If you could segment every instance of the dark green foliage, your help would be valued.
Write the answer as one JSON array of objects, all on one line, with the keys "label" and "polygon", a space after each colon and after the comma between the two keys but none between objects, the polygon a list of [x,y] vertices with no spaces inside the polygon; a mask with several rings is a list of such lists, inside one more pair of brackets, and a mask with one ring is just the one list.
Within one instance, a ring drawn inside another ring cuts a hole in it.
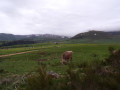
[{"label": "dark green foliage", "polygon": [[[111,53],[113,49],[112,46],[110,49],[109,47],[110,53],[110,55],[104,62],[99,60],[97,62],[97,58],[96,59],[92,64],[88,64],[87,62],[80,64],[76,64],[72,62],[67,64],[68,68],[67,70],[67,74],[63,75],[63,77],[60,77],[57,79],[52,78],[48,75],[44,66],[40,67],[38,70],[39,73],[34,75],[31,75],[29,78],[28,76],[27,85],[25,89],[26,90],[119,90],[120,88],[120,64],[119,62],[120,58],[120,54],[115,55]],[[97,57],[97,56],[95,54],[92,56]]]},{"label": "dark green foliage", "polygon": [[5,42],[0,45],[0,47],[6,46],[19,45],[30,44],[34,44],[38,42],[27,40],[19,40],[17,41],[13,41]]},{"label": "dark green foliage", "polygon": [[52,82],[51,77],[48,76],[46,72],[45,67],[40,67],[38,70],[39,74],[37,75],[32,75],[28,77],[27,82],[27,86],[26,90],[48,90],[52,84]]},{"label": "dark green foliage", "polygon": [[94,61],[93,64],[89,64],[89,65],[86,63],[82,63],[84,64],[79,65],[79,67],[74,69],[74,66],[72,63],[73,66],[70,66],[68,70],[69,79],[70,81],[68,82],[71,82],[71,86],[75,89],[72,90],[119,90],[120,88],[119,83],[120,85],[120,71],[119,67],[120,68],[120,64],[118,62],[117,64],[119,64],[119,65],[117,65],[118,67],[117,68],[112,64],[114,64],[116,63],[111,63],[109,64],[107,60],[110,60],[111,62],[111,58],[114,62],[114,60],[118,60],[118,57],[120,57],[120,54],[119,56],[115,56],[114,59],[111,57],[111,54],[106,61],[105,60],[106,65],[103,64],[103,62]]},{"label": "dark green foliage", "polygon": [[112,52],[110,49],[110,54],[111,52],[110,56],[106,59],[107,66],[108,64],[111,68],[112,66],[112,68],[114,71],[115,73],[116,69],[118,73],[119,72],[120,74],[120,50],[116,50],[119,52],[113,53],[113,51],[115,51],[113,48]]},{"label": "dark green foliage", "polygon": [[109,51],[112,56],[114,49],[113,47],[109,47]]},{"label": "dark green foliage", "polygon": [[19,88],[19,90],[23,90],[21,89],[28,90],[69,90],[69,87],[67,87],[66,82],[68,80],[61,79],[57,78],[59,79],[56,79],[50,75],[48,74],[47,73],[46,68],[44,64],[41,64],[40,68],[38,69],[38,73],[36,74],[31,75],[27,78],[26,82],[25,86],[26,84],[25,88]]}]

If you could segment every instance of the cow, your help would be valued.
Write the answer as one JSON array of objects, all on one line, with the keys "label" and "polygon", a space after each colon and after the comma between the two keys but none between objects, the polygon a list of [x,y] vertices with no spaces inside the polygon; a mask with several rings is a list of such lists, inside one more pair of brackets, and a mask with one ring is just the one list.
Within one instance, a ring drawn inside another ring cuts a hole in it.
[{"label": "cow", "polygon": [[113,55],[117,55],[120,54],[120,50],[113,50]]},{"label": "cow", "polygon": [[72,53],[74,52],[70,51],[65,51],[62,55],[62,64],[66,64],[67,61],[71,61],[72,59]]}]

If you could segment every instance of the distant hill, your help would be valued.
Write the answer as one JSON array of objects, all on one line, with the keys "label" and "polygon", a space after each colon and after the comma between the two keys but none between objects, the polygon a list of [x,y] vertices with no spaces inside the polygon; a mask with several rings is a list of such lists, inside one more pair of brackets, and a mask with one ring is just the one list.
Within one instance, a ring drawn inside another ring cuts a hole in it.
[{"label": "distant hill", "polygon": [[112,32],[107,32],[108,34],[115,35],[120,35],[120,31],[110,31]]},{"label": "distant hill", "polygon": [[80,33],[72,37],[71,39],[107,39],[116,38],[120,38],[120,31],[113,31],[109,32],[99,31],[91,30],[93,31],[83,32],[85,33]]},{"label": "distant hill", "polygon": [[39,34],[25,35],[16,35],[10,34],[0,33],[0,41],[9,41],[20,40],[24,39],[22,40],[33,40],[38,41],[36,40],[40,41],[41,39],[41,41],[48,40],[58,40],[68,38],[64,36],[55,35],[49,34]]},{"label": "distant hill", "polygon": [[120,43],[120,31],[112,31],[108,32],[100,31],[91,30],[93,31],[83,32],[85,33],[80,33],[74,36],[69,40],[68,39],[68,43]]},{"label": "distant hill", "polygon": [[58,40],[62,40],[67,38],[69,37],[56,35],[48,34],[38,34],[34,35],[35,34],[31,35],[27,36],[28,37],[24,39],[29,40],[41,41],[45,41]]},{"label": "distant hill", "polygon": [[25,35],[16,35],[3,33],[0,33],[0,41],[7,41],[18,40],[28,37]]}]

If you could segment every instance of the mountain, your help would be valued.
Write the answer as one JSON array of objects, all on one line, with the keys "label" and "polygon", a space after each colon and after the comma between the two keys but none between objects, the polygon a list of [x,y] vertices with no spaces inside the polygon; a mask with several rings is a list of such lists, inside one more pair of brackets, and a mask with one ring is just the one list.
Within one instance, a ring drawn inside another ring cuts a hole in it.
[{"label": "mountain", "polygon": [[112,32],[107,32],[108,34],[115,35],[120,35],[120,31],[110,31]]},{"label": "mountain", "polygon": [[39,34],[25,35],[16,35],[10,34],[0,33],[0,41],[8,41],[21,40],[39,40],[37,41],[42,40],[42,41],[47,40],[59,40],[67,38],[68,37],[56,35],[48,34]]},{"label": "mountain", "polygon": [[29,40],[34,40],[37,41],[35,40],[40,41],[44,41],[55,40],[59,40],[67,38],[68,37],[56,35],[50,34],[35,34],[31,35],[27,36],[28,37],[24,39]]},{"label": "mountain", "polygon": [[113,31],[109,32],[99,31],[91,30],[93,31],[83,32],[85,33],[80,33],[72,37],[71,39],[109,39],[116,38],[120,38],[120,31]]},{"label": "mountain", "polygon": [[12,34],[0,33],[0,41],[6,41],[19,40],[25,38],[27,37],[24,35],[14,35]]},{"label": "mountain", "polygon": [[68,39],[68,43],[120,43],[120,31],[108,31],[110,32],[99,31],[91,30],[93,31],[83,32],[85,33],[80,33],[74,36],[69,40]]}]

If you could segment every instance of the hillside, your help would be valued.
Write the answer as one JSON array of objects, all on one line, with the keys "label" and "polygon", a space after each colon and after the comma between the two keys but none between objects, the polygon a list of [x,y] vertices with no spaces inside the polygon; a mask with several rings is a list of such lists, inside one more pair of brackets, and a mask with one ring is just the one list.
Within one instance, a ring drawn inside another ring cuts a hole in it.
[{"label": "hillside", "polygon": [[58,40],[62,40],[68,37],[56,35],[48,34],[36,34],[38,35],[32,34],[34,35],[28,35],[27,38],[24,39],[28,40],[41,41],[45,41]]},{"label": "hillside", "polygon": [[16,35],[10,34],[0,33],[0,41],[9,41],[20,40],[24,39],[25,40],[34,40],[38,41],[36,40],[40,41],[39,40],[43,41],[46,40],[44,41],[49,40],[60,40],[68,37],[56,35],[48,34],[39,34],[25,35]]},{"label": "hillside", "polygon": [[120,43],[120,31],[112,31],[106,32],[102,31],[98,31],[92,30],[94,31],[83,32],[85,33],[80,33],[72,37],[68,42],[71,43],[71,42],[74,43]]},{"label": "hillside", "polygon": [[28,38],[27,37],[26,35],[16,35],[3,33],[0,33],[0,41],[8,41],[19,40],[24,38]]},{"label": "hillside", "polygon": [[104,32],[105,31],[93,31],[95,30],[87,32],[81,33],[80,33],[72,37],[71,39],[96,39],[94,40],[99,39],[109,39],[116,38],[120,38],[120,31]]}]

